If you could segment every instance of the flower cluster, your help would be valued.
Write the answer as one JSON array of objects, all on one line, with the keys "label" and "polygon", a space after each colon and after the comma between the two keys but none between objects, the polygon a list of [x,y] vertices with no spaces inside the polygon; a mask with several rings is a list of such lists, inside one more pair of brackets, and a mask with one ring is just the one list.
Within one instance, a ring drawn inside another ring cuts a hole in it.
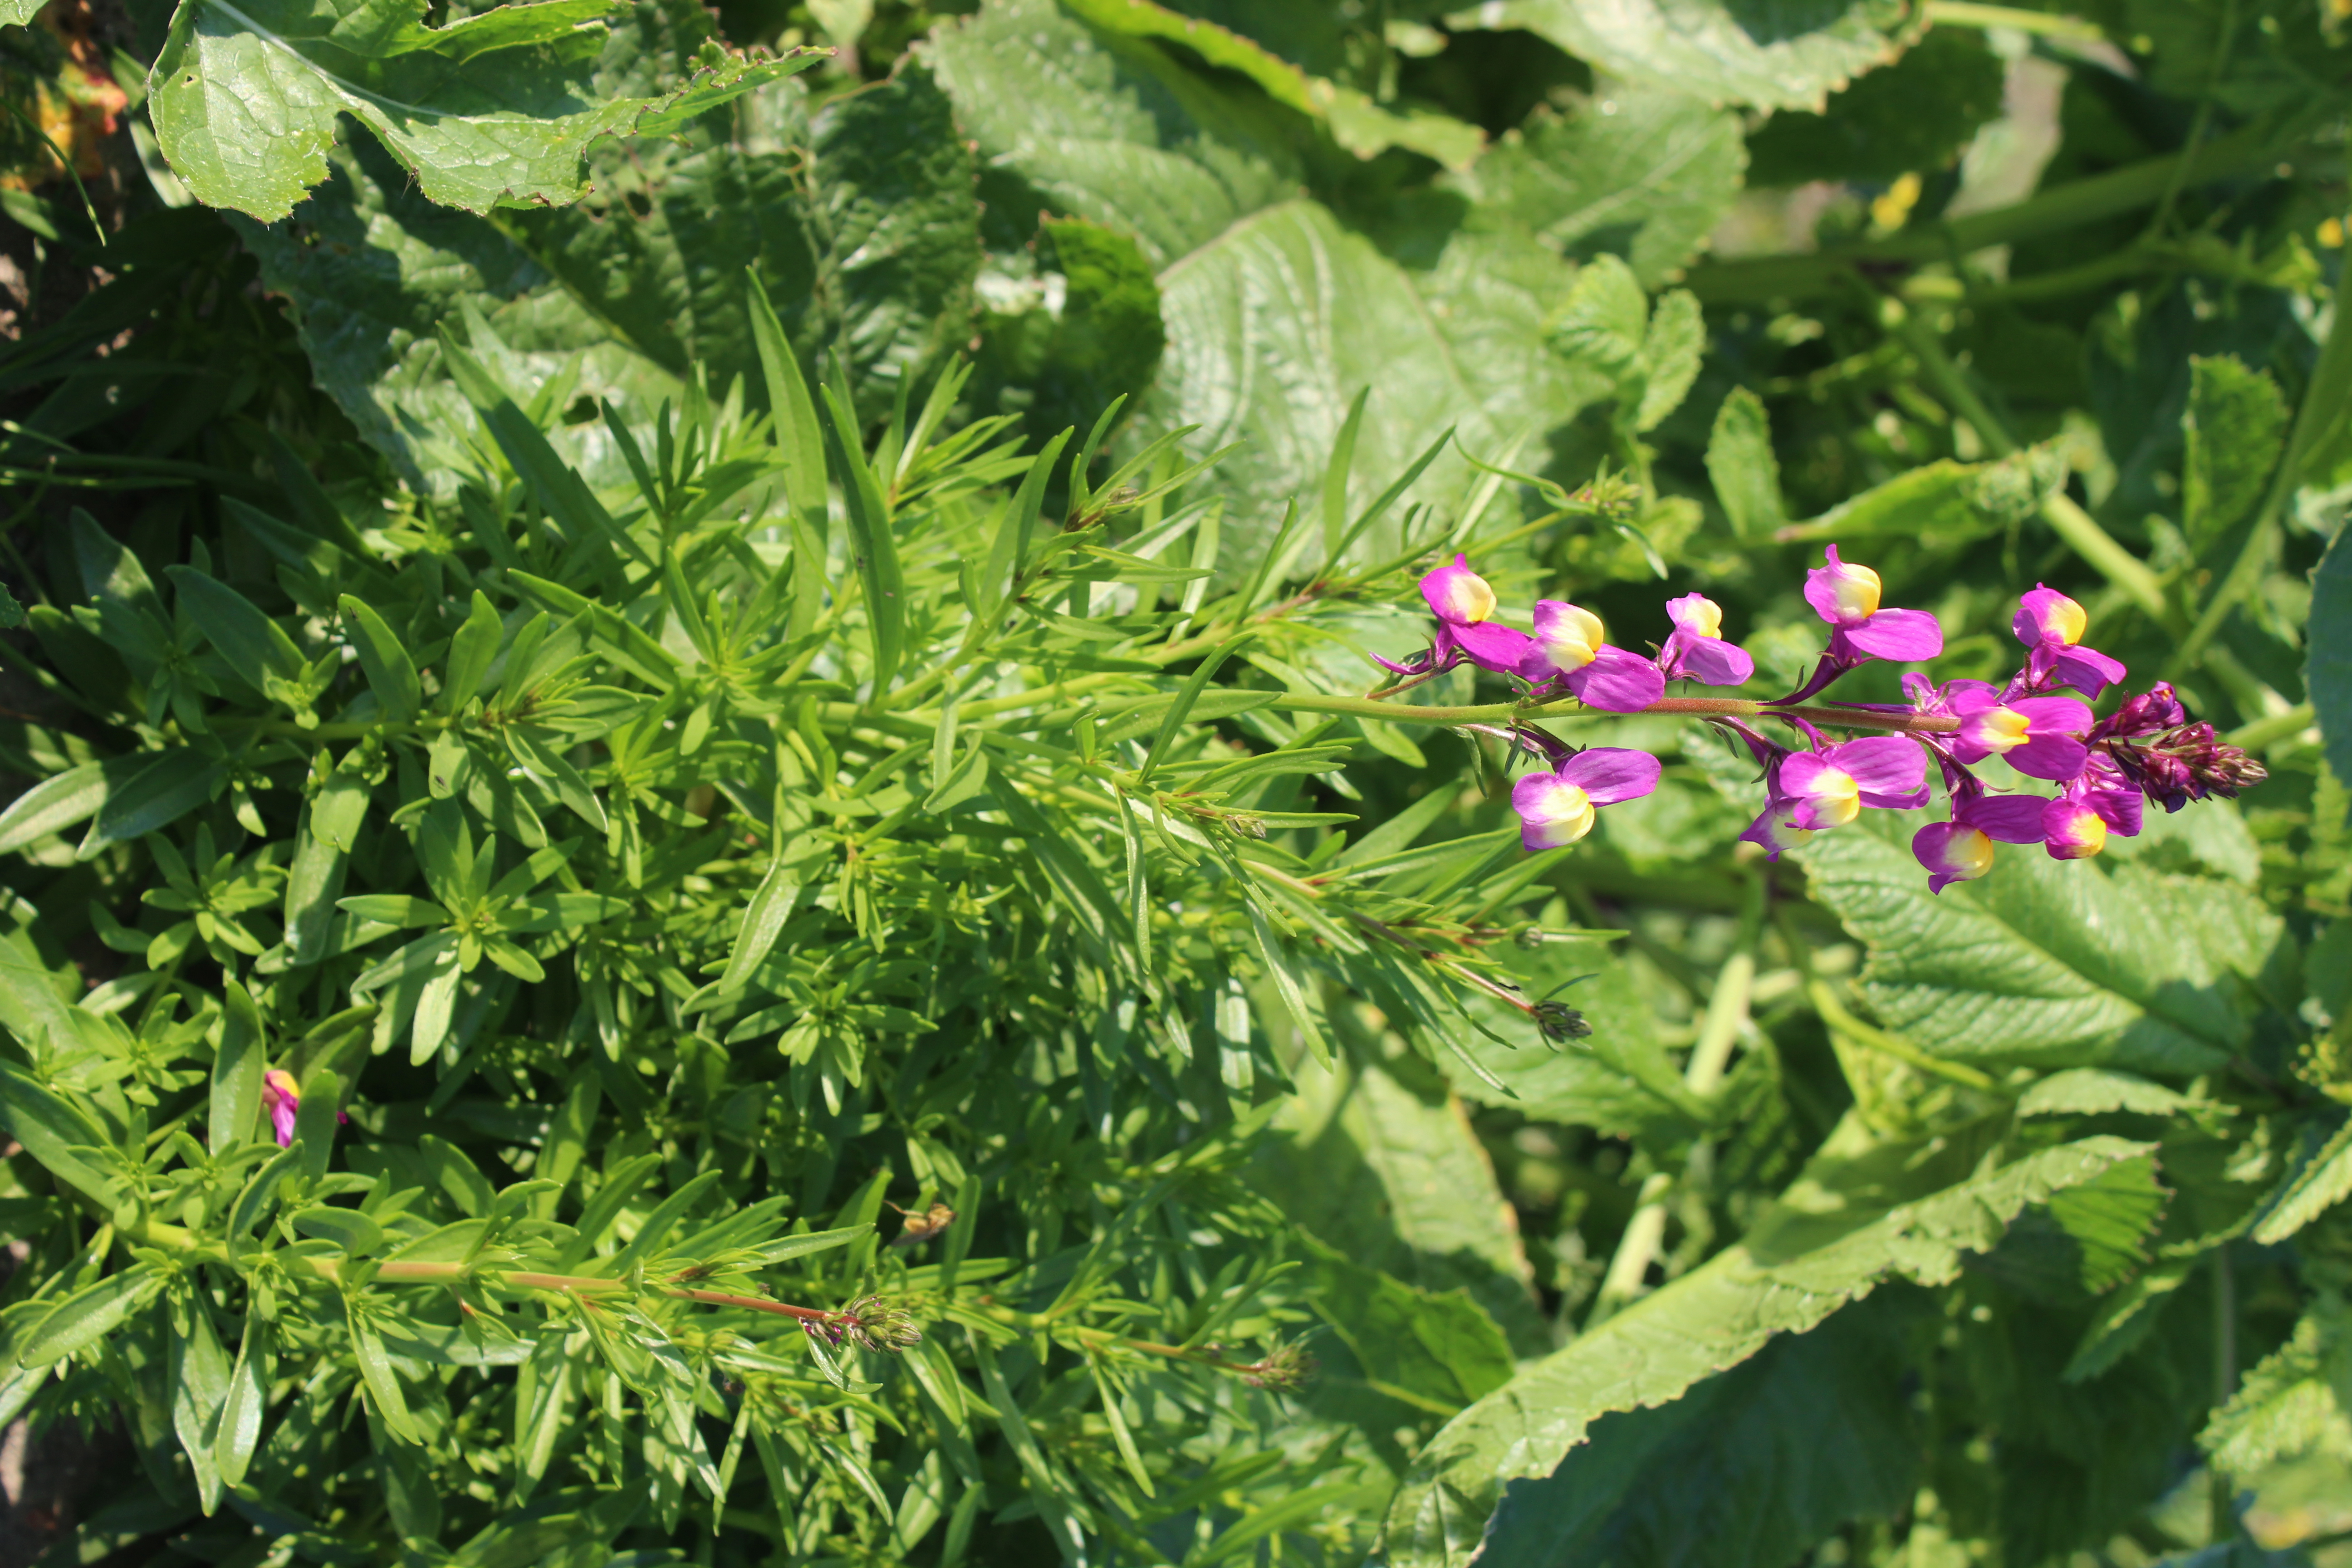
[{"label": "flower cluster", "polygon": [[[2006,683],[1906,676],[1908,705],[1803,706],[1842,675],[1873,659],[1926,661],[1943,652],[1943,628],[1929,611],[1882,606],[1882,580],[1868,567],[1843,562],[1834,545],[1808,574],[1803,596],[1831,629],[1822,659],[1797,691],[1766,701],[1666,699],[1670,680],[1737,687],[1753,678],[1752,659],[1722,637],[1720,608],[1696,592],[1666,603],[1672,630],[1650,658],[1609,644],[1600,617],[1574,604],[1538,600],[1526,633],[1496,621],[1497,595],[1461,554],[1421,579],[1420,589],[1438,622],[1430,649],[1407,662],[1379,661],[1412,685],[1465,663],[1515,679],[1529,704],[1572,698],[1581,708],[1611,712],[1679,711],[1706,719],[1741,739],[1760,764],[1767,800],[1743,837],[1775,857],[1811,835],[1845,826],[1867,809],[1914,810],[1931,804],[1930,763],[1942,780],[1949,813],[1915,833],[1912,847],[1935,891],[1990,870],[1997,843],[2041,846],[2051,858],[2072,860],[2099,854],[2110,834],[2137,835],[2147,800],[2171,811],[2210,795],[2232,795],[2266,776],[2260,764],[2189,717],[2169,685],[2159,684],[2100,719],[2091,704],[2127,674],[2123,663],[2083,643],[2089,619],[2079,603],[2042,584],[2021,595],[2011,630],[2026,650],[2021,668]],[[1598,808],[1651,794],[1662,774],[1659,760],[1635,749],[1571,746],[1528,723],[1495,731],[1541,762],[1511,790],[1527,849],[1563,847],[1590,833]],[[1993,757],[2054,793],[1997,791],[1971,770]],[[1832,743],[1817,726],[1892,731]],[[1766,720],[1789,726],[1799,742],[1784,746],[1755,727]]]}]

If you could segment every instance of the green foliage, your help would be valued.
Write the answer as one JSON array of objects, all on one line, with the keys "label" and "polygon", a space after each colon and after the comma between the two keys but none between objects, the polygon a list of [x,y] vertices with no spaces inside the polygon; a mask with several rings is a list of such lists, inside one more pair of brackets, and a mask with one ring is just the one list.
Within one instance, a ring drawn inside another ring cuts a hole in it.
[{"label": "green foliage", "polygon": [[324,178],[340,114],[364,123],[433,202],[473,211],[576,200],[584,193],[583,157],[592,141],[614,134],[660,135],[734,96],[818,63],[813,53],[755,64],[716,49],[698,58],[693,79],[655,98],[609,98],[599,93],[593,69],[607,47],[602,3],[498,6],[435,29],[425,26],[425,6],[396,0],[329,16],[280,2],[201,0],[180,6],[152,69],[151,107],[156,135],[178,176],[197,199],[268,221],[282,219]]}]

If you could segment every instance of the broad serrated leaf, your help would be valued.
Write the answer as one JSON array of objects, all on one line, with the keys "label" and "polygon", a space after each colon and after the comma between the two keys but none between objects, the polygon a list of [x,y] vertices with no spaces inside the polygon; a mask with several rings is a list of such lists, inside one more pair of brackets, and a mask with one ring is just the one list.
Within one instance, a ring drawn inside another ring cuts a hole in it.
[{"label": "broad serrated leaf", "polygon": [[[1237,498],[1303,493],[1318,483],[1359,390],[1373,387],[1360,428],[1356,470],[1385,484],[1450,426],[1467,450],[1492,458],[1566,423],[1608,389],[1594,371],[1551,350],[1540,330],[1571,273],[1561,259],[1509,222],[1398,234],[1405,266],[1298,192],[1302,172],[1275,111],[1121,39],[1100,37],[1041,0],[1017,0],[940,30],[929,48],[942,81],[1010,202],[1034,203],[1131,235],[1157,269],[1167,341],[1158,379],[1120,439],[1129,450],[1190,424],[1207,450],[1245,437],[1249,445],[1221,464],[1209,483]],[[1448,451],[1424,473],[1404,500],[1452,503],[1475,476],[1458,451]],[[1262,540],[1220,561],[1222,572],[1245,573],[1266,546]],[[1396,549],[1394,523],[1372,531],[1367,550],[1377,556]]]},{"label": "broad serrated leaf", "polygon": [[2192,358],[2189,403],[2182,418],[2185,445],[2181,480],[2182,528],[2192,548],[2200,552],[2221,541],[2254,508],[2279,458],[2287,428],[2287,408],[2276,382],[2267,372],[2251,370],[2234,356]]},{"label": "broad serrated leaf", "polygon": [[2287,1342],[2251,1369],[2233,1396],[2213,1414],[2198,1439],[2219,1468],[2233,1478],[2251,1479],[2276,1461],[2313,1453],[2352,1461],[2352,1317],[2340,1298],[2330,1292],[2312,1300]]},{"label": "broad serrated leaf", "polygon": [[1492,0],[1448,17],[1452,28],[1517,28],[1533,32],[1603,70],[1701,98],[1711,103],[1817,110],[1851,79],[1894,59],[1925,25],[1921,16],[1897,0],[1832,0],[1765,21],[1734,0],[1628,0],[1623,5],[1594,5],[1577,0]]},{"label": "broad serrated leaf", "polygon": [[1869,72],[1831,97],[1820,112],[1790,109],[1778,113],[1748,138],[1749,185],[1790,187],[1819,179],[1891,183],[1906,174],[1927,174],[1946,167],[1964,150],[1981,126],[2002,114],[2005,62],[1973,28],[1938,26],[1889,67]]},{"label": "broad serrated leaf", "polygon": [[1483,1568],[1528,1568],[1589,1561],[1629,1568],[1741,1568],[1801,1560],[1810,1547],[1849,1520],[1893,1513],[1913,1499],[1919,1453],[1905,1382],[1911,1366],[1904,1337],[1917,1317],[1918,1301],[1892,1302],[1882,1295],[1840,1312],[1813,1332],[1775,1339],[1746,1363],[1698,1384],[1669,1405],[1605,1415],[1549,1476],[1508,1484],[1478,1560]]},{"label": "broad serrated leaf", "polygon": [[1549,1475],[1603,1415],[1673,1402],[1697,1382],[1752,1356],[1779,1332],[1804,1332],[1891,1275],[1937,1285],[1956,1277],[1963,1253],[1990,1247],[2021,1209],[2147,1152],[2149,1146],[2102,1136],[2034,1152],[2000,1167],[1978,1170],[1990,1131],[1920,1144],[1874,1146],[1851,1119],[1782,1202],[1747,1238],[1610,1318],[1565,1350],[1538,1362],[1444,1426],[1416,1458],[1388,1513],[1384,1534],[1388,1560],[1398,1568],[1450,1568],[1468,1562],[1509,1480]]},{"label": "broad serrated leaf", "polygon": [[558,0],[497,7],[433,28],[421,0],[368,0],[353,13],[315,10],[289,0],[184,0],[151,74],[149,105],[159,142],[175,174],[198,200],[269,221],[284,218],[327,174],[326,154],[344,113],[366,126],[415,178],[427,200],[472,211],[577,200],[585,187],[584,153],[600,136],[665,133],[687,116],[819,62],[814,50],[755,62],[712,50],[696,75],[656,97],[599,99],[593,74],[604,47],[609,0]]},{"label": "broad serrated leaf", "polygon": [[2148,1239],[2171,1194],[2158,1180],[2153,1157],[2120,1162],[2092,1179],[2052,1196],[2050,1213],[2076,1242],[2082,1253],[2081,1278],[2084,1289],[2095,1293],[2109,1289],[2149,1259]]},{"label": "broad serrated leaf", "polygon": [[1601,85],[1565,112],[1545,110],[1453,184],[1482,206],[1524,226],[1552,248],[1577,259],[1609,253],[1623,258],[1644,287],[1655,287],[1690,259],[1725,216],[1739,191],[1745,158],[1738,117],[1679,90],[1621,83]]},{"label": "broad serrated leaf", "polygon": [[[2005,847],[1989,876],[1932,895],[1908,851],[1870,823],[1820,835],[1802,852],[1814,895],[1839,915],[1869,950],[1862,993],[1883,1022],[1933,1054],[1959,1061],[2191,1073],[2216,1067],[2242,1046],[2250,1026],[2238,1006],[2239,976],[2259,973],[2279,932],[2277,920],[2234,883],[2160,875],[2128,863],[2108,871],[2091,862],[2055,862],[2033,849]],[[1906,834],[1913,824],[1887,824],[1887,834]]]}]

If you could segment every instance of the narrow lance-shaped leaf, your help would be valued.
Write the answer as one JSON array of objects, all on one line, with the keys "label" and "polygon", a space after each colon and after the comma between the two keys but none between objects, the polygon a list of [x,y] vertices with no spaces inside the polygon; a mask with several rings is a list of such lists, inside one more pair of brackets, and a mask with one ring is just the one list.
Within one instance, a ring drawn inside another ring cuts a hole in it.
[{"label": "narrow lance-shaped leaf", "polygon": [[902,655],[905,635],[905,587],[888,508],[860,442],[856,416],[832,385],[820,389],[825,411],[824,430],[830,461],[841,477],[854,563],[864,590],[873,650],[872,699],[878,702],[892,684]]},{"label": "narrow lance-shaped leaf", "polygon": [[260,1013],[250,993],[236,979],[225,982],[221,1040],[215,1051],[210,1089],[208,1136],[210,1148],[216,1153],[250,1135],[260,1102],[267,1052]]},{"label": "narrow lance-shaped leaf", "polygon": [[364,675],[386,718],[397,721],[413,721],[423,709],[421,680],[405,647],[381,616],[364,602],[346,594],[339,601],[341,612],[352,627],[352,642]]}]

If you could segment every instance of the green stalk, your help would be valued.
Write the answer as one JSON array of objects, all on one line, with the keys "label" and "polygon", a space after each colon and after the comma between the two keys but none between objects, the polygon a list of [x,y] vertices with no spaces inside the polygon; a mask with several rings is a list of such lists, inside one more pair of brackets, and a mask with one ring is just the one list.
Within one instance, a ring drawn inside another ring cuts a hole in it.
[{"label": "green stalk", "polygon": [[1982,28],[2007,28],[2032,35],[2094,42],[2105,39],[2105,32],[2097,24],[2078,17],[1966,0],[1927,0],[1924,10],[1932,24]]},{"label": "green stalk", "polygon": [[1927,264],[2082,226],[2160,201],[2172,183],[2216,179],[2276,161],[2283,137],[2274,126],[2256,123],[2195,150],[2163,155],[2068,184],[1992,211],[1915,226],[1885,240],[1799,255],[1726,261],[1692,268],[1685,283],[1705,303],[1764,305],[1777,300],[1837,294],[1849,286],[1857,268],[1874,263]]},{"label": "green stalk", "polygon": [[[2170,612],[2156,574],[2107,532],[2062,489],[2043,501],[2040,514],[2060,539],[2160,624]],[[1918,313],[1906,311],[1895,323],[1895,333],[1916,356],[1924,374],[1961,418],[1965,418],[1996,456],[2006,457],[2021,449],[2006,425],[1983,400],[1960,367],[1949,356],[1937,334]]]},{"label": "green stalk", "polygon": [[2177,669],[2193,667],[2220,629],[2231,608],[2259,582],[2276,546],[2281,516],[2300,483],[2303,466],[2332,424],[2344,417],[2352,394],[2352,332],[2347,332],[2345,309],[2335,310],[2328,335],[2297,413],[2285,450],[2241,552],[2182,645],[2174,663]]}]

